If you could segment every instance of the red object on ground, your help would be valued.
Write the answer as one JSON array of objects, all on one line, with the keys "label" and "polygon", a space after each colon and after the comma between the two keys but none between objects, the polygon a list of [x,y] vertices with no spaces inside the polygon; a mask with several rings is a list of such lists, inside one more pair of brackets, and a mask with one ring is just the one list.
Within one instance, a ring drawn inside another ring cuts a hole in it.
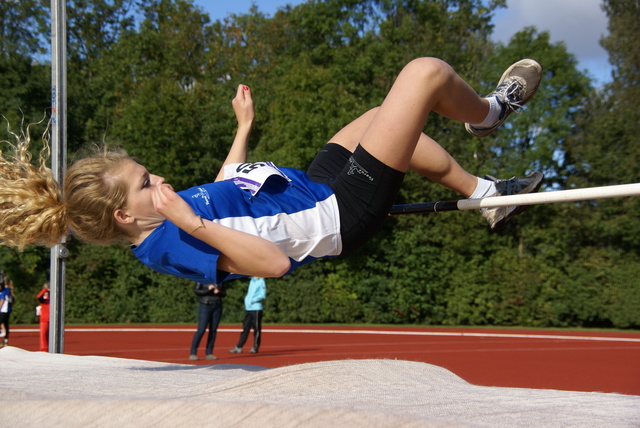
[{"label": "red object on ground", "polygon": [[36,298],[40,301],[40,346],[39,351],[48,352],[49,348],[49,342],[48,344],[49,337],[50,315],[50,293],[48,288],[44,288],[37,294]]},{"label": "red object on ground", "polygon": [[[241,328],[237,326],[220,326],[213,354],[220,359],[213,361],[209,360],[189,361],[189,348],[196,326],[108,326],[66,327],[64,353],[75,355],[93,355],[185,364],[245,364],[272,368],[302,363],[343,359],[399,359],[429,363],[445,368],[475,385],[618,393],[640,395],[640,332],[622,332],[464,328],[374,327],[316,326],[263,326],[263,343],[258,354],[248,354],[249,346],[240,354],[229,354],[228,350],[234,347]],[[38,350],[38,327],[17,327],[12,330],[11,345],[30,351]]]}]

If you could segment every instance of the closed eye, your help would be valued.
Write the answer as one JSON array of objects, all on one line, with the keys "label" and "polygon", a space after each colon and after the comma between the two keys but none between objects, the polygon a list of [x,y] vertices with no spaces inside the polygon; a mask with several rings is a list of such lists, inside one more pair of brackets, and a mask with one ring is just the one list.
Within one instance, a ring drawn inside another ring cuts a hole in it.
[{"label": "closed eye", "polygon": [[148,188],[150,185],[150,177],[148,173],[144,173],[146,174],[143,176],[142,184],[142,188]]}]

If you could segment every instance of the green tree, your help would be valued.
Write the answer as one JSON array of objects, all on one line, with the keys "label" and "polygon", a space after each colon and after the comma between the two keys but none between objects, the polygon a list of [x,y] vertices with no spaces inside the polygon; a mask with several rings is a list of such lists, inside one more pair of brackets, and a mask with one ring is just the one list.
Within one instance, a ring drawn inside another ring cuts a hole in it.
[{"label": "green tree", "polygon": [[72,0],[67,3],[67,29],[68,33],[67,54],[68,77],[67,82],[68,114],[67,127],[68,149],[72,153],[90,142],[103,141],[109,130],[110,123],[99,115],[105,104],[112,106],[114,94],[109,91],[108,83],[113,79],[122,79],[122,74],[109,75],[109,69],[103,69],[105,63],[104,58],[125,34],[135,31],[134,25],[136,13],[153,0],[140,0],[136,2],[129,0]]},{"label": "green tree", "polygon": [[[609,18],[609,35],[602,40],[602,44],[609,52],[614,71],[612,82],[604,87],[596,90],[585,102],[584,113],[576,119],[579,132],[566,141],[564,147],[565,161],[571,174],[568,185],[578,187],[604,186],[640,182],[640,172],[637,167],[640,156],[638,141],[639,124],[638,91],[640,50],[635,29],[635,18],[639,11],[639,3],[631,1],[609,0],[604,2],[604,8]],[[583,259],[575,262],[586,264],[602,274],[591,276],[591,282],[597,282],[598,300],[602,303],[598,316],[611,323],[628,327],[640,325],[638,311],[632,308],[630,303],[638,301],[640,294],[640,283],[632,275],[640,253],[640,200],[636,197],[630,197],[585,202],[574,206],[570,216],[581,219],[581,223],[572,237],[573,248],[589,250]]]},{"label": "green tree", "polygon": [[232,139],[235,126],[230,101],[235,93],[234,85],[215,82],[206,74],[207,26],[209,19],[188,2],[161,1],[148,6],[138,32],[127,34],[101,62],[111,79],[105,96],[110,98],[103,115],[110,125],[110,140],[118,142],[132,155],[142,160],[150,171],[163,175],[178,189],[214,179]]},{"label": "green tree", "polygon": [[[543,83],[524,114],[510,118],[506,125],[486,139],[471,138],[461,125],[432,114],[425,129],[474,175],[513,176],[534,168],[544,170],[549,190],[637,182],[637,38],[632,29],[638,5],[624,0],[608,0],[604,5],[610,17],[610,36],[602,42],[611,52],[617,79],[597,93],[563,44],[551,44],[548,33],[525,27],[505,45],[490,43],[493,13],[506,2],[470,0],[313,0],[266,17],[255,5],[249,13],[213,22],[188,0],[96,1],[70,2],[70,126],[68,130],[71,152],[91,141],[104,141],[124,147],[153,172],[163,175],[178,189],[214,179],[237,126],[230,103],[238,84],[250,84],[256,103],[257,121],[250,145],[250,160],[267,160],[304,169],[321,145],[350,120],[381,103],[403,64],[418,56],[443,57],[482,94],[492,90],[503,69],[521,57],[536,57],[545,68]],[[354,255],[309,264],[285,278],[268,280],[267,322],[347,322],[557,326],[638,326],[638,205],[637,198],[533,206],[501,233],[490,234],[477,212],[412,215],[389,219],[381,233]],[[67,269],[67,319],[71,322],[194,322],[195,315],[192,283],[149,271],[123,246],[100,248],[71,241]],[[0,107],[10,109],[32,96],[47,101],[47,81],[47,66],[33,66],[29,60],[36,52],[25,46],[7,62],[0,62],[0,80],[16,87],[0,95]],[[27,303],[47,276],[48,251],[30,248],[22,254],[2,247],[0,265],[22,285]],[[398,199],[398,203],[450,199],[459,197],[409,171]],[[230,282],[224,319],[240,321],[246,284],[240,280]],[[31,319],[31,304],[24,307],[22,320]]]},{"label": "green tree", "polygon": [[[0,86],[3,90],[0,94],[0,111],[14,131],[19,133],[22,120],[27,124],[40,121],[46,117],[46,110],[49,106],[50,69],[45,65],[39,63],[45,50],[42,33],[47,21],[47,9],[36,0],[27,0],[23,1],[3,1],[0,5]],[[7,140],[6,126],[1,126],[0,140]],[[35,126],[31,129],[35,135],[44,131],[44,126],[39,127]]]},{"label": "green tree", "polygon": [[43,44],[43,37],[42,32],[46,29],[48,11],[45,5],[37,0],[22,0],[20,1],[3,1],[0,5],[0,57],[19,56],[27,56],[46,53],[46,49]]}]

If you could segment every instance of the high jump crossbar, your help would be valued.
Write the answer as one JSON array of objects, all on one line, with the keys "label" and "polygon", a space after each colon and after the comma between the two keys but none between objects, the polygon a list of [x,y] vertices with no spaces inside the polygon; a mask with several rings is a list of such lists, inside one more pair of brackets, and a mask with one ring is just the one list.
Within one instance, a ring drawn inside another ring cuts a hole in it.
[{"label": "high jump crossbar", "polygon": [[496,196],[479,199],[468,199],[393,205],[389,214],[394,215],[435,212],[470,210],[485,208],[492,208],[519,205],[533,205],[550,203],[569,202],[620,197],[635,196],[640,195],[640,183],[628,184],[565,190],[517,195]]}]

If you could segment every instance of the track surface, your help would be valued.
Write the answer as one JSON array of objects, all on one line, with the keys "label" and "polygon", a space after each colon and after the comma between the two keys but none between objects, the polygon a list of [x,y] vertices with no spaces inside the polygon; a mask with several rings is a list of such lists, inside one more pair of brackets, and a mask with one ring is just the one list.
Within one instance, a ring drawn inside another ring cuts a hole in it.
[{"label": "track surface", "polygon": [[[248,354],[252,341],[251,335],[243,354],[229,354],[228,350],[235,345],[241,329],[237,326],[223,326],[219,327],[214,354],[220,358],[215,361],[203,360],[189,362],[188,357],[194,326],[114,326],[66,327],[63,352],[74,355],[92,355],[185,364],[245,364],[272,368],[302,363],[343,359],[399,359],[429,363],[445,368],[475,385],[618,393],[640,395],[640,333],[549,330],[475,329],[393,327],[296,326],[263,326],[263,343],[258,354]],[[12,327],[10,345],[31,351],[38,351],[38,327]],[[204,357],[205,334],[199,348],[200,359]]]}]

